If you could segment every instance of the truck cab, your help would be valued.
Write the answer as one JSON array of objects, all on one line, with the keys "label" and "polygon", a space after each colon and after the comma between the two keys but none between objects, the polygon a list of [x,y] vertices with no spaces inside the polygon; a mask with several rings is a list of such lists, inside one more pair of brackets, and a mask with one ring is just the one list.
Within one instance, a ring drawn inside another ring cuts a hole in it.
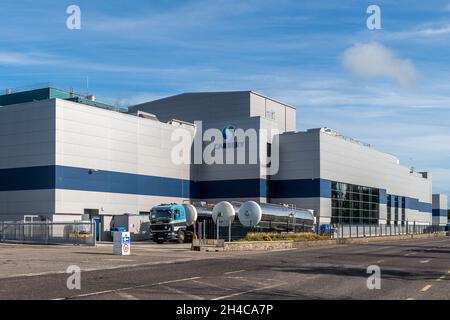
[{"label": "truck cab", "polygon": [[167,241],[175,241],[179,243],[183,243],[192,240],[193,233],[192,227],[188,227],[186,223],[186,214],[185,209],[182,205],[174,204],[162,204],[151,209],[150,214],[150,231],[155,242],[161,244]]}]

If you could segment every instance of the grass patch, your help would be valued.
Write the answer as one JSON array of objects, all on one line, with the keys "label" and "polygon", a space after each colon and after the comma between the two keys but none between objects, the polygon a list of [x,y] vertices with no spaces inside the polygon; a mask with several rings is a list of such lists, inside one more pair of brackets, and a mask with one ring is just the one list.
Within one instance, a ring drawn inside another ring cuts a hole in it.
[{"label": "grass patch", "polygon": [[238,241],[288,241],[286,240],[301,241],[324,240],[330,238],[326,236],[321,236],[314,233],[265,233],[251,232],[253,233],[248,233],[246,237]]}]

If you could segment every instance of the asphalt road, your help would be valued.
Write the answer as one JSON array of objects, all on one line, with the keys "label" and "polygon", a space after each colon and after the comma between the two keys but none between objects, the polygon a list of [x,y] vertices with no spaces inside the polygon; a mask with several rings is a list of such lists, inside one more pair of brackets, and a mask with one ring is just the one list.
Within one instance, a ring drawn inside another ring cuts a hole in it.
[{"label": "asphalt road", "polygon": [[[81,290],[68,290],[66,284],[68,274],[49,274],[0,279],[0,299],[120,299],[125,300],[156,299],[186,299],[193,300],[212,299],[216,300],[237,299],[241,300],[250,299],[266,300],[273,299],[413,299],[450,299],[450,237],[432,239],[351,245],[257,253],[220,255],[214,258],[156,265],[146,265],[106,270],[86,271],[81,272]],[[381,289],[368,290],[367,285],[367,268],[370,264],[380,266],[381,276]]]}]

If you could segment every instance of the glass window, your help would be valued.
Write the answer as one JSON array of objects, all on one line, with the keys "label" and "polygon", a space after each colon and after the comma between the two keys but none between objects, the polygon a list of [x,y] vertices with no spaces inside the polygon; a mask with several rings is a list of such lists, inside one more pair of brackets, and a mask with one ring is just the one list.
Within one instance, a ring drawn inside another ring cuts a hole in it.
[{"label": "glass window", "polygon": [[332,190],[332,223],[356,223],[377,224],[379,217],[379,189],[362,186],[347,184],[339,182],[331,182]]}]

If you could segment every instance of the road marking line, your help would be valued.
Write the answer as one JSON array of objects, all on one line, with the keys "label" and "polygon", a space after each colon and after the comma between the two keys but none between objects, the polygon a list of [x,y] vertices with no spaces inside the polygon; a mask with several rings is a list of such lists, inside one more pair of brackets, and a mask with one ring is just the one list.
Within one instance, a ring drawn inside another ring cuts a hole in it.
[{"label": "road marking line", "polygon": [[408,298],[405,300],[415,300],[415,299],[411,297],[412,298]]},{"label": "road marking line", "polygon": [[116,294],[123,298],[127,299],[128,300],[139,300],[139,299],[130,294],[128,294],[124,292],[116,292]]},{"label": "road marking line", "polygon": [[54,300],[63,300],[76,298],[93,296],[95,295],[99,295],[108,293],[124,291],[141,288],[155,286],[173,283],[193,280],[200,279],[200,277],[191,277],[193,278],[188,278],[173,280],[151,284],[138,285],[136,286],[121,288],[102,291],[83,294],[67,297],[63,298],[51,299]]},{"label": "road marking line", "polygon": [[424,260],[420,261],[420,263],[425,264],[425,263],[429,263],[431,261],[429,260]]},{"label": "road marking line", "polygon": [[266,285],[266,283],[261,282],[256,279],[247,279],[243,277],[226,277],[229,279],[242,280],[240,281],[246,282],[255,283],[259,285],[263,285],[262,286]]},{"label": "road marking line", "polygon": [[212,299],[213,301],[217,300],[221,300],[229,298],[238,296],[249,293],[253,292],[260,291],[277,287],[284,285],[286,283],[279,283],[281,284],[272,285],[259,288],[253,289],[247,291],[241,292],[239,292],[225,296],[219,297]]},{"label": "road marking line", "polygon": [[212,288],[224,290],[229,291],[233,291],[233,289],[223,287],[216,285],[201,281],[196,280],[192,280],[192,282],[202,285],[212,287]]},{"label": "road marking line", "polygon": [[128,262],[133,262],[137,260],[129,259],[101,259],[104,261],[110,261],[115,262],[113,261]]},{"label": "road marking line", "polygon": [[435,280],[437,281],[441,281],[445,279],[446,277],[446,275],[444,275],[439,278]]},{"label": "road marking line", "polygon": [[226,275],[238,273],[244,272],[247,270],[236,270],[238,271],[225,272],[224,274]]},{"label": "road marking line", "polygon": [[184,291],[167,286],[164,286],[164,288],[168,290],[177,294],[183,295],[191,299],[196,300],[205,300],[201,297],[196,295],[190,294]]},{"label": "road marking line", "polygon": [[411,252],[404,255],[405,256],[410,256],[415,255],[418,253],[414,252]]},{"label": "road marking line", "polygon": [[[140,267],[149,266],[156,266],[170,264],[187,262],[207,260],[211,258],[183,258],[181,259],[177,259],[164,261],[150,262],[146,263],[128,264],[107,267],[91,268],[81,268],[82,273],[83,272],[102,271],[107,270],[115,270],[119,269]],[[26,277],[30,277],[51,275],[68,274],[65,270],[63,271],[53,271],[34,273],[20,274],[1,276],[0,279],[5,279]]]},{"label": "road marking line", "polygon": [[432,286],[433,285],[427,285],[420,290],[421,292],[425,292],[429,290]]}]

